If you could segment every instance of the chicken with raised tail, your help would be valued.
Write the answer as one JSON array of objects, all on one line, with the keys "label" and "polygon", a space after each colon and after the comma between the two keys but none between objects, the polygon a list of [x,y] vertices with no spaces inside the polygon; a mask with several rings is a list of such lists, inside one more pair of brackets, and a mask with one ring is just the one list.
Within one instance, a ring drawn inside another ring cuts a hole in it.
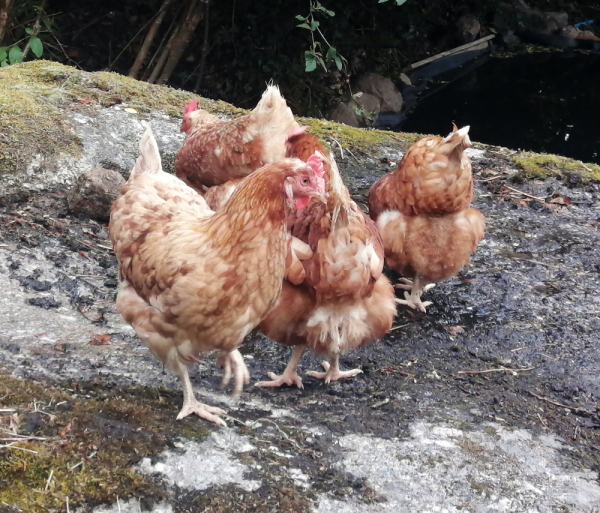
[{"label": "chicken with raised tail", "polygon": [[196,401],[186,367],[198,361],[201,354],[215,350],[221,353],[220,362],[225,366],[225,381],[234,376],[234,395],[239,395],[249,377],[238,349],[244,338],[276,304],[289,261],[290,245],[287,218],[292,212],[306,207],[313,196],[322,194],[322,163],[314,160],[308,165],[297,159],[285,159],[258,170],[237,189],[223,209],[216,213],[210,210],[202,197],[174,176],[162,171],[160,156],[152,133],[149,128],[140,141],[140,155],[128,181],[112,207],[109,230],[119,265],[120,281],[116,308],[158,359],[181,379],[184,399],[178,419],[194,414],[220,425],[226,425],[220,417],[225,411]]},{"label": "chicken with raised tail", "polygon": [[225,121],[197,107],[197,100],[188,103],[185,107],[181,130],[188,134],[176,156],[175,164],[176,175],[194,189],[203,194],[206,188],[244,177],[265,165],[279,160],[285,157],[288,138],[305,130],[295,120],[277,86],[269,85],[253,112],[230,121]]},{"label": "chicken with raised tail", "polygon": [[431,302],[421,302],[421,294],[436,283],[456,275],[468,262],[477,245],[484,235],[484,218],[480,211],[469,206],[473,198],[473,180],[470,161],[464,150],[471,145],[468,125],[459,130],[455,127],[453,132],[446,137],[425,137],[410,147],[394,171],[381,178],[371,187],[369,195],[370,217],[377,222],[384,243],[386,263],[405,277],[397,287],[405,289],[405,299],[398,302],[424,312]]},{"label": "chicken with raised tail", "polygon": [[[313,371],[308,374],[327,383],[359,374],[361,369],[342,371],[339,367],[339,357],[347,351],[373,342],[389,331],[396,313],[396,299],[392,285],[382,272],[384,260],[383,244],[375,224],[352,200],[332,156],[329,171],[325,173],[327,204],[312,200],[305,210],[290,213],[288,220],[292,234],[298,241],[296,250],[304,270],[304,280],[293,282],[289,278],[284,282],[282,293],[275,307],[259,326],[268,337],[282,344],[295,346],[291,359],[282,375],[268,373],[271,380],[257,383],[260,387],[276,387],[284,384],[304,387],[296,369],[306,347],[329,360],[323,363],[326,372]],[[313,149],[323,148],[316,137],[313,141]],[[308,144],[305,137],[301,147]],[[303,247],[309,251],[301,255]]]}]

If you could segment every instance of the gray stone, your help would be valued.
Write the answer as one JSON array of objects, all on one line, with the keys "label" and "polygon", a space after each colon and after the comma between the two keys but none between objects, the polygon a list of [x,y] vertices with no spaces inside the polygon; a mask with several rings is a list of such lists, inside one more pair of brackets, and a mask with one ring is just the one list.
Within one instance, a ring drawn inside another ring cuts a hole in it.
[{"label": "gray stone", "polygon": [[370,73],[359,77],[356,85],[358,90],[374,96],[380,100],[380,112],[400,112],[402,108],[403,102],[402,96],[391,79],[375,73]]},{"label": "gray stone", "polygon": [[108,220],[110,217],[110,208],[125,183],[125,179],[117,171],[101,168],[96,168],[80,176],[75,184],[70,190],[67,197],[69,209],[73,214],[81,214],[93,218],[101,220]]},{"label": "gray stone", "polygon": [[364,92],[360,92],[353,95],[352,100],[352,107],[359,120],[360,126],[367,127],[372,126],[381,110],[381,105],[380,100],[375,96]]},{"label": "gray stone", "polygon": [[457,23],[457,27],[459,39],[464,43],[469,43],[475,40],[480,32],[481,28],[480,22],[474,16],[470,15],[464,15],[459,18]]},{"label": "gray stone", "polygon": [[357,116],[352,107],[351,108],[348,104],[341,102],[335,109],[331,114],[329,118],[330,120],[345,124],[350,126],[359,127],[359,121]]},{"label": "gray stone", "polygon": [[513,5],[507,4],[501,4],[494,15],[494,25],[497,30],[503,33],[512,32],[528,31],[543,34],[555,34],[568,25],[568,17],[566,13],[560,12],[544,12],[529,8],[523,1]]}]

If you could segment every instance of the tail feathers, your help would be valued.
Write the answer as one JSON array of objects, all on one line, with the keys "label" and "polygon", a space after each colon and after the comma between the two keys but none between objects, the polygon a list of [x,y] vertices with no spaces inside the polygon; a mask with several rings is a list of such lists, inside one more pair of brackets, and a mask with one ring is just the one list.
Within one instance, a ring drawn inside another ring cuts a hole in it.
[{"label": "tail feathers", "polygon": [[326,189],[328,194],[328,205],[332,213],[332,220],[331,224],[332,228],[339,228],[347,225],[351,212],[350,208],[353,203],[349,192],[342,179],[341,174],[332,153],[329,153],[327,157],[317,150],[315,155],[319,156],[330,165],[329,181],[326,185]]},{"label": "tail feathers", "polygon": [[288,137],[303,131],[295,120],[292,113],[285,100],[281,94],[278,87],[274,85],[269,85],[263,94],[261,99],[253,111],[257,119],[256,120],[260,126],[261,132],[269,134],[278,134],[278,139],[282,136],[284,145]]},{"label": "tail feathers", "polygon": [[147,128],[140,140],[139,146],[140,154],[132,171],[131,176],[132,177],[142,173],[157,173],[162,171],[161,159],[156,141],[151,128],[148,124]]},{"label": "tail feathers", "polygon": [[443,139],[437,150],[439,152],[448,155],[455,150],[460,154],[468,147],[472,146],[468,133],[470,128],[468,125],[458,130],[454,124],[454,130],[447,137]]}]

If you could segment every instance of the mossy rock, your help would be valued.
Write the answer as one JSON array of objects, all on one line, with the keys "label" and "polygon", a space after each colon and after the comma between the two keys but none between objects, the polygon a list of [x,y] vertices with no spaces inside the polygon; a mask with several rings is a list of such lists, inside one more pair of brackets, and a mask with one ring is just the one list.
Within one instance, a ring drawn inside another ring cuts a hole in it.
[{"label": "mossy rock", "polygon": [[580,180],[584,182],[595,181],[600,181],[600,165],[590,163],[586,163],[568,158],[550,154],[539,154],[526,152],[513,157],[514,162],[522,169],[521,175],[525,178],[530,178],[545,179],[553,176],[564,179],[569,177],[574,178],[576,182]]},{"label": "mossy rock", "polygon": [[[180,394],[160,389],[141,387],[118,388],[93,383],[56,385],[0,376],[0,396],[2,407],[14,409],[13,424],[17,425],[17,434],[23,439],[0,451],[0,512],[3,504],[28,513],[66,512],[67,497],[72,512],[79,506],[110,502],[114,503],[117,497],[143,496],[148,500],[161,501],[167,494],[165,486],[154,482],[152,478],[136,472],[133,467],[143,458],[159,454],[179,437],[198,439],[208,435],[208,430],[194,418],[175,421]],[[4,415],[1,421],[6,422],[2,427],[7,428],[8,417]],[[31,416],[39,416],[35,422],[31,422]]]}]

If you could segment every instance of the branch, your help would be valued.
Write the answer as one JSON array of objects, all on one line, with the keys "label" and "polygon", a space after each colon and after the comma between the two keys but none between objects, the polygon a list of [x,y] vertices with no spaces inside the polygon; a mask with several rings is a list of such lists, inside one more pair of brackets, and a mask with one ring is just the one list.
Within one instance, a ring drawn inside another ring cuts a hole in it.
[{"label": "branch", "polygon": [[201,58],[200,67],[196,81],[193,91],[197,93],[200,87],[203,77],[206,58],[208,51],[209,20],[209,10],[210,0],[207,0],[205,10],[204,33],[204,38],[203,42]]},{"label": "branch", "polygon": [[14,0],[0,0],[0,43],[4,36],[10,12]]},{"label": "branch", "polygon": [[173,43],[172,48],[167,61],[160,77],[157,81],[157,84],[163,84],[168,81],[188,45],[192,35],[203,16],[203,11],[198,4],[198,0],[191,0],[189,4],[189,8],[186,14],[185,19],[179,30]]},{"label": "branch", "polygon": [[137,78],[144,61],[158,31],[162,23],[172,0],[164,0],[155,19],[148,32],[141,47],[134,63],[129,72],[129,77]]}]

